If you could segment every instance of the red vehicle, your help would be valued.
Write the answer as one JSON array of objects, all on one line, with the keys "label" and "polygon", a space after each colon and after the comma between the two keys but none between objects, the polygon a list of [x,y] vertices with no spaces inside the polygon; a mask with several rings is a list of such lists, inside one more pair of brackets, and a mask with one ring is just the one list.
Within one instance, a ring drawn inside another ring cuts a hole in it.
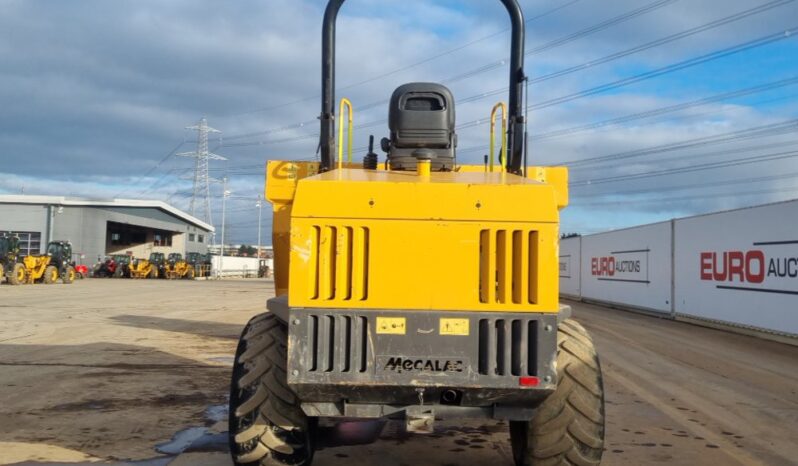
[{"label": "red vehicle", "polygon": [[88,268],[85,264],[75,265],[75,271],[78,278],[83,279],[87,277],[88,277]]},{"label": "red vehicle", "polygon": [[100,263],[95,266],[93,276],[96,278],[107,278],[114,277],[117,267],[117,262],[113,258],[109,257],[104,262]]}]

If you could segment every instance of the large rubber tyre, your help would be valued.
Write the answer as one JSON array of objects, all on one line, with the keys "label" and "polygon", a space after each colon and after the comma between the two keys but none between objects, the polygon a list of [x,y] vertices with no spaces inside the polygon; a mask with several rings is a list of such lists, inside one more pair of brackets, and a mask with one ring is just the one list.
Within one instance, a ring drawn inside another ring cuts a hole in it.
[{"label": "large rubber tyre", "polygon": [[113,277],[114,278],[124,278],[124,270],[121,266],[117,266],[117,267],[114,272]]},{"label": "large rubber tyre", "polygon": [[533,465],[538,466],[564,465],[591,466],[600,464],[604,446],[605,418],[603,382],[599,360],[592,341],[585,329],[576,321],[569,319],[559,325],[558,332],[557,366],[558,384],[556,391],[540,405],[534,419],[528,422],[511,422],[510,426],[513,455],[517,466]]},{"label": "large rubber tyre", "polygon": [[69,284],[73,283],[76,277],[76,273],[74,267],[70,266],[68,266],[65,271],[62,277],[62,280],[64,284]]},{"label": "large rubber tyre", "polygon": [[26,273],[25,266],[20,263],[15,263],[7,277],[9,284],[14,285],[20,285],[25,283],[26,279]]},{"label": "large rubber tyre", "polygon": [[147,277],[151,279],[155,279],[159,278],[158,271],[156,268],[152,268],[149,273]]},{"label": "large rubber tyre", "polygon": [[51,265],[46,267],[43,277],[43,282],[46,284],[54,284],[58,279],[58,270],[55,266]]},{"label": "large rubber tyre", "polygon": [[273,466],[296,465],[305,466],[311,463],[314,451],[315,420],[307,417],[299,406],[299,401],[287,384],[286,375],[287,353],[287,329],[285,324],[272,314],[266,313],[253,318],[246,326],[239,341],[232,374],[229,414],[229,439],[231,455],[236,466]]},{"label": "large rubber tyre", "polygon": [[187,268],[186,273],[183,278],[187,279],[192,280],[195,278],[195,269],[191,266]]}]

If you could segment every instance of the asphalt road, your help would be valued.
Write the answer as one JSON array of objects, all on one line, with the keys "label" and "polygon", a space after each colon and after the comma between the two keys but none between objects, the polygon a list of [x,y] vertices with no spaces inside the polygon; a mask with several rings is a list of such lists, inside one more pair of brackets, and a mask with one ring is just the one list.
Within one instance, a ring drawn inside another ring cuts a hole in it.
[{"label": "asphalt road", "polygon": [[[0,287],[0,464],[101,464],[153,466],[227,466],[225,407],[231,360],[240,329],[251,316],[262,311],[274,288],[270,281],[141,281],[96,279],[68,285]],[[604,465],[794,465],[798,456],[798,348],[652,317],[575,303],[574,315],[592,333],[602,359],[607,403],[607,437]],[[338,426],[328,445],[317,453],[316,465],[511,465],[507,426],[496,422],[441,423],[433,436],[407,435],[398,423],[349,423]]]}]

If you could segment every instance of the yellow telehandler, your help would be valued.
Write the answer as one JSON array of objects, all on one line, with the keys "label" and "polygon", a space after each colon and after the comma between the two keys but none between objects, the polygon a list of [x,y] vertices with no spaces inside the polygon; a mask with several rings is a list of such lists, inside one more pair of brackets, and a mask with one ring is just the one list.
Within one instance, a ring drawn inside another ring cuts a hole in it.
[{"label": "yellow telehandler", "polygon": [[168,256],[164,266],[165,277],[169,279],[194,279],[196,271],[194,267],[185,260],[183,258],[182,254],[178,253],[170,253]]},{"label": "yellow telehandler", "polygon": [[25,256],[22,260],[25,276],[24,283],[38,283],[51,284],[55,283],[60,279],[66,284],[70,284],[74,282],[76,275],[74,264],[72,260],[72,247],[70,243],[66,241],[51,241],[48,246],[46,255],[31,255]]},{"label": "yellow telehandler", "polygon": [[146,278],[164,278],[165,258],[164,254],[159,252],[152,252],[148,259],[133,258],[129,266],[129,273],[130,277],[135,279]]}]

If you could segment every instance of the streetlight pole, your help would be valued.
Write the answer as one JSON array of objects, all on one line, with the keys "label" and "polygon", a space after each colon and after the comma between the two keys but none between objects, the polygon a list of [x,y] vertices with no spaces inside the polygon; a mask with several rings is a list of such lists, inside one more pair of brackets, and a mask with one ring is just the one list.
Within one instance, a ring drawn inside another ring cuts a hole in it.
[{"label": "streetlight pole", "polygon": [[220,278],[223,271],[223,261],[225,250],[226,239],[225,235],[226,215],[226,200],[231,193],[227,189],[227,176],[222,179],[223,185],[222,213],[222,223],[221,246],[221,252],[219,264],[219,276]]},{"label": "streetlight pole", "polygon": [[257,256],[260,261],[261,255],[261,229],[262,207],[262,200],[259,194],[256,206],[259,210],[258,219],[258,231],[257,252]]}]

